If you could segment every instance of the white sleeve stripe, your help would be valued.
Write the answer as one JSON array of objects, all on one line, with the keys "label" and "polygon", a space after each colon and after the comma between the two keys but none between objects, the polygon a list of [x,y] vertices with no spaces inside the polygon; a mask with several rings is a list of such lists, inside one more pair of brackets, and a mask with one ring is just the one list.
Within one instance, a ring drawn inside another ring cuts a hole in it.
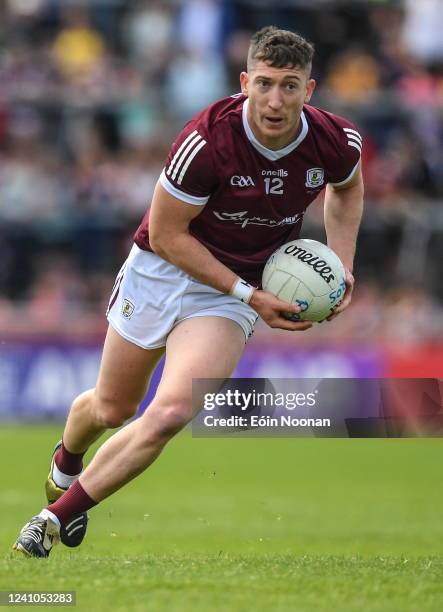
[{"label": "white sleeve stripe", "polygon": [[205,146],[206,142],[205,140],[202,140],[194,149],[188,158],[185,164],[182,169],[177,182],[179,184],[181,184],[185,174],[189,166],[194,158],[203,146]]},{"label": "white sleeve stripe", "polygon": [[353,147],[357,149],[361,155],[362,150],[361,145],[358,144],[354,142],[350,141],[348,141],[348,145]]},{"label": "white sleeve stripe", "polygon": [[358,167],[360,162],[357,162],[357,163],[354,167],[349,175],[342,181],[334,183],[329,183],[333,186],[342,186],[352,179]]},{"label": "white sleeve stripe", "polygon": [[174,179],[184,158],[197,141],[198,142],[201,138],[201,137],[197,132],[189,142],[188,139],[185,141],[187,145],[176,160],[174,169],[170,168],[168,171],[168,176],[171,176],[172,179]]},{"label": "white sleeve stripe", "polygon": [[198,133],[190,142],[186,148],[181,155],[175,166],[174,170],[171,176],[171,180],[175,180],[183,164],[193,148],[195,147],[198,142],[203,141],[203,143],[206,143]]},{"label": "white sleeve stripe", "polygon": [[348,142],[350,141],[348,140],[354,141],[361,146],[362,146],[362,140],[357,137],[356,135],[352,134],[347,134]]},{"label": "white sleeve stripe", "polygon": [[347,134],[348,135],[352,134],[357,136],[360,140],[362,140],[362,136],[359,133],[359,132],[353,129],[349,128],[343,128],[343,129]]},{"label": "white sleeve stripe", "polygon": [[190,140],[198,133],[195,129],[183,142],[175,154],[172,160],[168,170],[168,175],[171,173],[176,162],[182,151]]},{"label": "white sleeve stripe", "polygon": [[210,195],[201,197],[197,196],[193,196],[182,191],[176,188],[169,180],[166,175],[165,170],[163,170],[160,176],[160,182],[163,188],[169,193],[176,198],[186,203],[199,206],[203,206],[208,202]]},{"label": "white sleeve stripe", "polygon": [[346,132],[353,133],[361,137],[360,133],[356,130],[351,128],[345,127],[342,129]]}]

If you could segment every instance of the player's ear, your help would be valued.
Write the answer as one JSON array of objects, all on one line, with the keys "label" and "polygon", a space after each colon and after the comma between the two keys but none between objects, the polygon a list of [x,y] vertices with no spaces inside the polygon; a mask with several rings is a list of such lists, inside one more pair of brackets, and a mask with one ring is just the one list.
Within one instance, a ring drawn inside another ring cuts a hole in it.
[{"label": "player's ear", "polygon": [[307,82],[305,99],[304,101],[305,103],[309,102],[315,89],[316,85],[316,81],[313,79],[309,79]]},{"label": "player's ear", "polygon": [[243,71],[240,75],[240,80],[241,90],[242,94],[247,96],[248,94],[249,77],[248,73]]}]

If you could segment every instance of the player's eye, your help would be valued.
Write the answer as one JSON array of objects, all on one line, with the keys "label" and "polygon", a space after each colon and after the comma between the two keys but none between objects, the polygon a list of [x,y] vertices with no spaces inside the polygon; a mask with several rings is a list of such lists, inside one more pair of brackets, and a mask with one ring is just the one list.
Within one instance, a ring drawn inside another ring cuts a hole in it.
[{"label": "player's eye", "polygon": [[262,88],[269,86],[269,82],[260,79],[260,80],[257,81],[257,85]]},{"label": "player's eye", "polygon": [[287,83],[286,88],[290,91],[295,91],[297,88],[297,84],[295,83]]}]

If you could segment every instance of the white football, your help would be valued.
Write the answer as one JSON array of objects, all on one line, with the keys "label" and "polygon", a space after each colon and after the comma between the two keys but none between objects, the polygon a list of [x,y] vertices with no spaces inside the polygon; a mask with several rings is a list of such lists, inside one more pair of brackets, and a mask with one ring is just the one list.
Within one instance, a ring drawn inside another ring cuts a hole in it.
[{"label": "white football", "polygon": [[274,294],[286,302],[297,304],[303,309],[298,314],[286,313],[285,317],[294,320],[322,321],[331,314],[334,308],[342,300],[346,288],[345,279],[345,269],[340,259],[332,250],[322,243],[308,239],[298,239],[285,244],[275,251],[268,260],[263,271],[262,282],[263,289]]}]

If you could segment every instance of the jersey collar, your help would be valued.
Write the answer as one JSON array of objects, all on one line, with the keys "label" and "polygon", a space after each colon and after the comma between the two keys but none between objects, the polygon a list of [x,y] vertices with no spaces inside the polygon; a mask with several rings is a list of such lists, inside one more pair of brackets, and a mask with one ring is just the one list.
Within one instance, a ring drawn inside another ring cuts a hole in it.
[{"label": "jersey collar", "polygon": [[275,161],[287,155],[297,148],[307,135],[309,129],[307,120],[303,111],[301,114],[302,128],[298,137],[284,148],[277,150],[272,150],[267,148],[258,141],[254,135],[249,125],[247,118],[247,114],[249,102],[249,98],[246,98],[243,104],[242,117],[244,130],[249,140],[256,150],[269,160]]}]

